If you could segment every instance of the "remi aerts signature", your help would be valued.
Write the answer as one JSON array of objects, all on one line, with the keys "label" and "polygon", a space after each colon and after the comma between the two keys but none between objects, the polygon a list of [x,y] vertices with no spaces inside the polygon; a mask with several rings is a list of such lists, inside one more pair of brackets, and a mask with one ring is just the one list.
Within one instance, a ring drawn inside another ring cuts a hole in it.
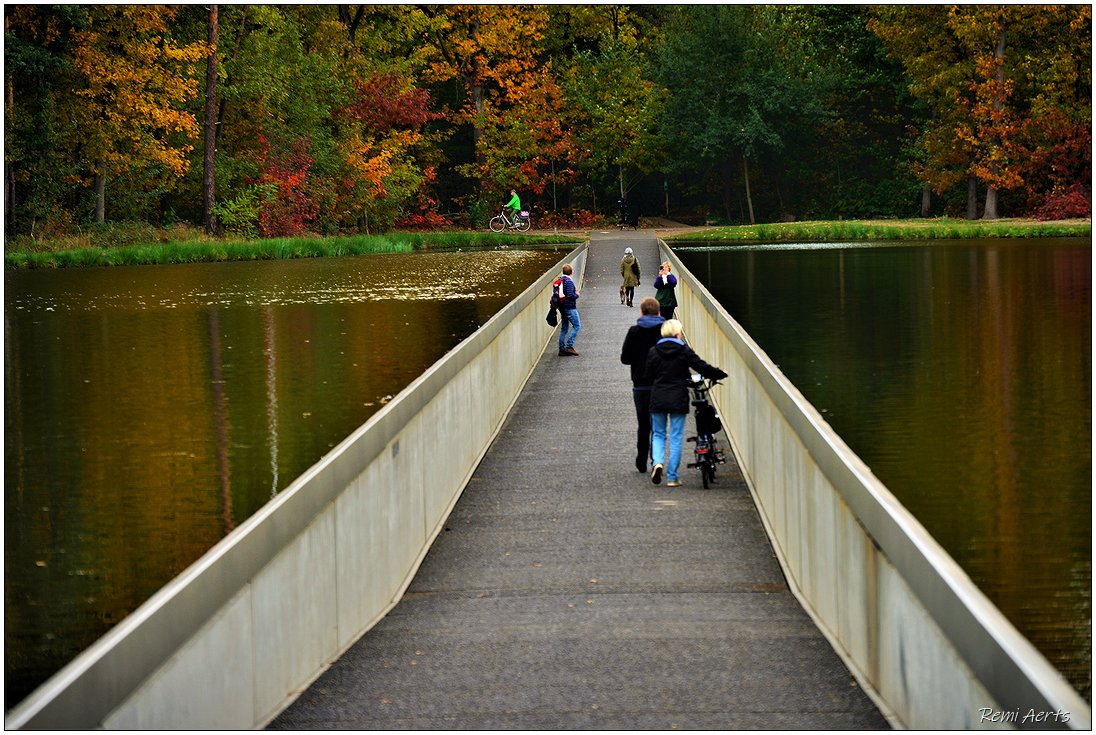
[{"label": "remi aerts signature", "polygon": [[1070,721],[1070,712],[1060,709],[1055,711],[1030,709],[1025,712],[1021,709],[1009,710],[1000,710],[989,708],[979,708],[979,722],[1032,724],[1045,723],[1065,723]]}]

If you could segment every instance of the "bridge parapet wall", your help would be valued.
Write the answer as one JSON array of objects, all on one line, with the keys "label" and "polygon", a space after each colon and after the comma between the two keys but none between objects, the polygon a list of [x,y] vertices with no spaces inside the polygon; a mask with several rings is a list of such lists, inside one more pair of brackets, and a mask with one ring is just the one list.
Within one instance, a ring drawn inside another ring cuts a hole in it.
[{"label": "bridge parapet wall", "polygon": [[731,374],[713,393],[737,458],[792,591],[863,686],[894,724],[912,729],[1033,728],[1091,729],[1091,708],[982,593],[954,561],[848,447],[770,359],[688,271],[664,243],[659,244],[664,260],[670,260],[679,279],[677,315],[683,323],[688,341],[703,358]]},{"label": "bridge parapet wall", "polygon": [[[6,715],[5,729],[250,729],[264,726],[398,602],[524,386],[553,333],[544,323],[549,290],[557,270],[545,275],[438,362],[259,511]],[[585,271],[585,244],[560,261],[575,264],[576,279]]]}]

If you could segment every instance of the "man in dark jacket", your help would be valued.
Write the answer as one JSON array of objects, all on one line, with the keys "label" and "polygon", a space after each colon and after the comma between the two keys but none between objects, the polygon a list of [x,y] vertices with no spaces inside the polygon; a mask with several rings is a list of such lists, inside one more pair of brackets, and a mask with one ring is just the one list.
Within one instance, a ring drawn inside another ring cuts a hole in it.
[{"label": "man in dark jacket", "polygon": [[[678,472],[682,451],[685,423],[690,404],[689,388],[692,370],[709,379],[720,380],[728,376],[726,372],[703,361],[682,339],[682,323],[675,318],[664,321],[661,330],[662,338],[650,349],[647,357],[646,376],[652,383],[650,405],[652,428],[652,459],[655,464],[651,476],[653,483],[660,484],[665,466],[668,487],[681,486]],[[669,459],[665,460],[667,448],[667,421],[669,421]]]},{"label": "man in dark jacket", "polygon": [[647,297],[640,304],[641,315],[634,326],[630,327],[624,340],[621,353],[621,362],[630,366],[631,377],[633,385],[633,396],[637,420],[637,452],[635,464],[639,472],[645,473],[650,452],[651,418],[649,404],[651,389],[651,382],[646,376],[646,364],[648,352],[661,337],[661,327],[664,320],[659,314],[660,304],[654,297]]}]

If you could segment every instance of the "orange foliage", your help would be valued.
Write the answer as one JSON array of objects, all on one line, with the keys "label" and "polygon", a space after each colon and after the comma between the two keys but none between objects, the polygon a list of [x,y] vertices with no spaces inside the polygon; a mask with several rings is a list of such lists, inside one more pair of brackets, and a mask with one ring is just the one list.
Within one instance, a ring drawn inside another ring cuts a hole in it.
[{"label": "orange foliage", "polygon": [[83,78],[83,86],[74,92],[85,103],[76,109],[83,142],[94,172],[108,176],[135,166],[162,167],[168,176],[181,177],[188,168],[188,155],[200,129],[194,115],[184,109],[185,104],[196,97],[199,85],[194,77],[195,63],[209,54],[205,43],[178,46],[167,32],[175,11],[165,6],[90,6],[88,30],[75,33],[73,64]]}]

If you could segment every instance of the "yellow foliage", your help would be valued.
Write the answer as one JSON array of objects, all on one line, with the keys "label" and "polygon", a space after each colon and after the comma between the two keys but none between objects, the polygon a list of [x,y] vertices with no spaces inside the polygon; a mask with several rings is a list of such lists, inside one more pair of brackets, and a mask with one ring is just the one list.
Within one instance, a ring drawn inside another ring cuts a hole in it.
[{"label": "yellow foliage", "polygon": [[163,6],[94,6],[89,9],[89,24],[87,30],[76,33],[72,59],[85,84],[74,92],[85,103],[75,110],[82,141],[96,173],[109,177],[133,166],[163,167],[172,177],[181,177],[188,169],[188,156],[199,133],[198,121],[184,106],[198,94],[198,83],[193,74],[197,62],[209,55],[208,46],[202,42],[179,47],[166,32],[175,11]]}]

